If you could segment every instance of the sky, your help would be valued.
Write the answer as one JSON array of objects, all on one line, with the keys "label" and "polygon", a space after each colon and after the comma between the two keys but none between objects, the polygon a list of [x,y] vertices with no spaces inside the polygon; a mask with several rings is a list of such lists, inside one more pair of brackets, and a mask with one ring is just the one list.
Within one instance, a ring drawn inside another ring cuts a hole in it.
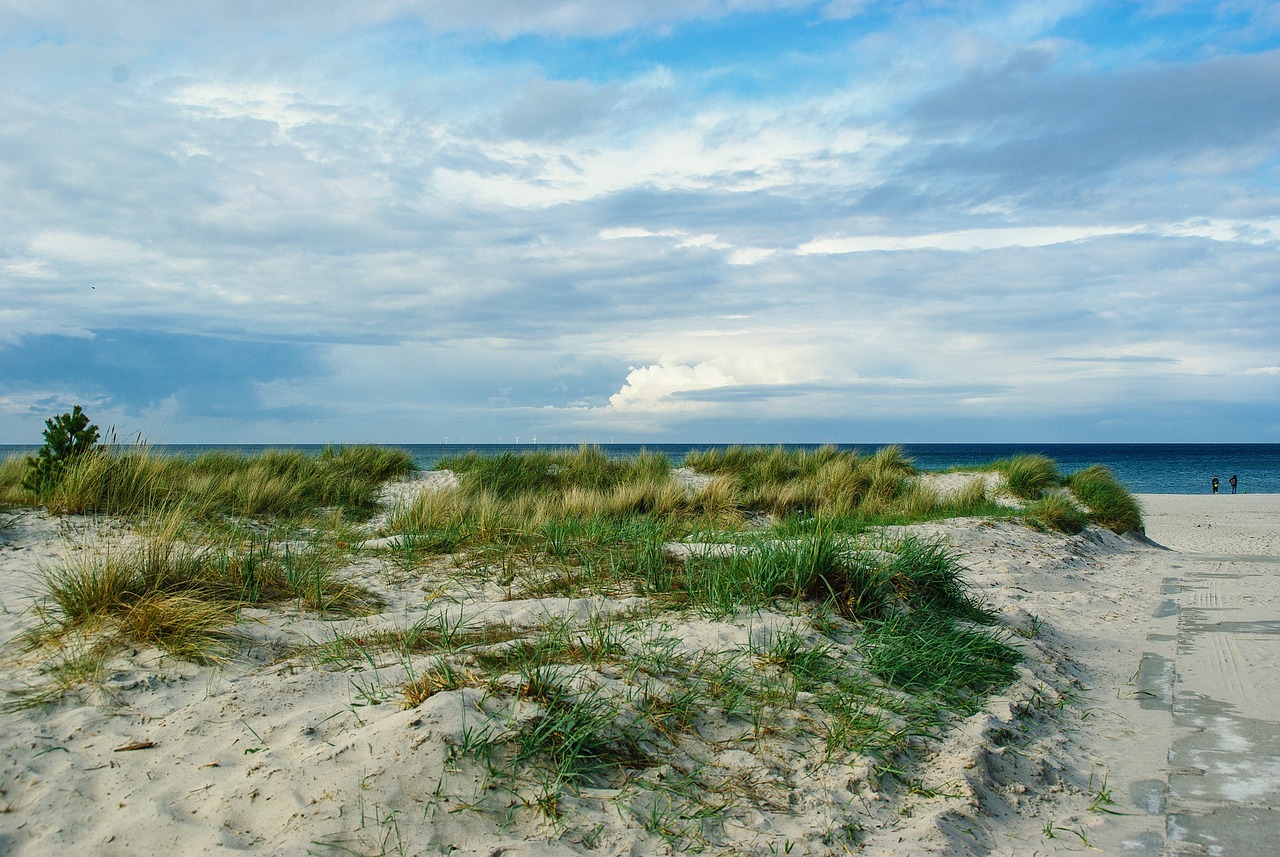
[{"label": "sky", "polygon": [[983,0],[369,0],[361,1],[0,0],[0,443],[38,443],[45,419],[79,404],[102,429],[156,443],[833,442],[1280,442],[1280,5],[1271,0],[990,2]]}]

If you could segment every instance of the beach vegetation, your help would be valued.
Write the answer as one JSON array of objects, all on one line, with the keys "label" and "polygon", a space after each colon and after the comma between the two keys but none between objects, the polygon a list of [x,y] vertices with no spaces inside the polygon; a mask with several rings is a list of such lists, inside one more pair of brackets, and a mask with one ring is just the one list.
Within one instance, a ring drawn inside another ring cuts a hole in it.
[{"label": "beach vegetation", "polygon": [[[631,811],[649,812],[655,788],[669,798],[653,821],[685,844],[707,835],[718,812],[734,801],[710,775],[689,779],[677,794],[665,790],[672,772],[663,760],[690,742],[725,741],[735,727],[752,746],[803,721],[817,729],[830,762],[868,754],[888,764],[920,736],[941,730],[953,711],[967,710],[1009,676],[1018,653],[987,628],[993,616],[964,582],[961,560],[941,542],[906,536],[820,534],[778,541],[756,532],[748,541],[675,559],[661,549],[663,530],[590,521],[542,530],[522,545],[538,553],[533,565],[558,569],[560,576],[529,573],[526,590],[547,579],[572,582],[559,593],[581,594],[645,589],[658,608],[592,614],[583,621],[553,616],[535,627],[475,622],[449,601],[408,627],[334,638],[311,646],[302,654],[324,664],[365,674],[390,653],[407,675],[399,694],[405,707],[415,707],[440,694],[479,692],[488,719],[465,740],[468,756],[524,807],[555,820],[565,795],[586,785],[615,789]],[[744,647],[690,653],[678,637],[661,633],[663,615],[685,615],[701,611],[710,621],[751,622],[756,615],[795,617]],[[937,673],[926,676],[911,647],[933,635],[942,639]],[[369,678],[353,679],[371,705],[389,699]],[[700,724],[722,721],[731,732],[702,736]]]},{"label": "beach vegetation", "polygon": [[736,539],[735,534],[768,528],[771,533],[823,527],[832,532],[856,533],[870,527],[963,515],[1009,516],[1014,513],[992,501],[981,484],[944,498],[918,479],[900,448],[889,447],[867,456],[826,446],[812,451],[737,447],[690,454],[682,464],[702,475],[692,484],[679,481],[662,455],[613,462],[589,446],[581,450],[488,456],[472,453],[442,460],[438,466],[459,474],[458,488],[427,492],[391,511],[382,533],[406,535],[426,553],[432,550],[469,551],[498,549],[536,551],[545,559],[617,557],[616,548],[634,544],[637,529],[672,541],[697,532],[712,540]]},{"label": "beach vegetation", "polygon": [[140,523],[135,537],[123,544],[87,544],[68,552],[62,561],[41,571],[47,598],[41,609],[44,623],[36,635],[37,641],[55,644],[72,633],[95,633],[128,644],[156,646],[177,657],[198,662],[217,662],[225,656],[230,640],[228,629],[239,608],[286,601],[320,613],[347,616],[365,612],[377,602],[372,594],[335,573],[337,555],[317,545],[295,545],[277,542],[270,530],[241,537],[217,538],[194,526],[186,510],[179,506]]},{"label": "beach vegetation", "polygon": [[334,507],[355,518],[368,517],[376,509],[379,492],[384,482],[407,474],[413,463],[402,450],[372,446],[328,447],[316,457],[297,450],[271,450],[254,456],[218,451],[190,459],[158,453],[144,443],[115,447],[97,447],[69,462],[55,481],[47,483],[41,497],[52,514],[139,515],[180,504],[194,517],[205,519],[229,516],[250,517],[294,517]]},{"label": "beach vegetation", "polygon": [[[727,748],[753,750],[779,737],[769,776],[784,784],[802,757],[831,765],[873,759],[876,770],[910,783],[911,747],[971,711],[1015,676],[1019,653],[979,594],[967,586],[962,559],[943,541],[885,527],[959,515],[1018,518],[1069,531],[1086,514],[1066,494],[1055,466],[1033,461],[997,468],[1029,503],[1021,510],[995,504],[982,478],[947,496],[938,495],[897,446],[862,455],[827,446],[810,450],[734,447],[689,455],[678,473],[664,455],[612,460],[597,448],[484,456],[473,452],[439,462],[458,475],[457,487],[423,491],[360,529],[351,524],[376,512],[383,482],[405,475],[412,465],[403,453],[376,447],[331,447],[316,457],[282,449],[255,456],[213,451],[187,460],[139,446],[95,448],[72,462],[40,498],[52,512],[100,512],[128,518],[123,539],[74,545],[63,561],[43,569],[42,625],[32,642],[54,646],[63,665],[40,701],[56,702],[80,681],[97,681],[104,658],[124,645],[156,647],[175,657],[217,665],[236,654],[235,620],[243,608],[281,605],[334,619],[377,611],[378,597],[341,574],[356,559],[414,587],[415,620],[401,620],[398,606],[369,624],[343,622],[292,650],[292,666],[340,671],[349,682],[351,711],[391,703],[409,708],[461,703],[471,718],[449,746],[448,774],[476,775],[457,805],[507,821],[522,811],[558,825],[568,799],[588,786],[609,790],[620,811],[680,849],[707,847],[728,807],[752,797],[759,783],[730,783],[718,765],[681,767],[674,758],[709,758]],[[1103,476],[1069,483],[1092,519],[1108,507]],[[544,598],[545,616],[531,621],[523,603],[489,622],[473,602]],[[721,624],[725,644],[692,646],[681,626],[692,622]]]},{"label": "beach vegetation", "polygon": [[4,506],[0,505],[0,535],[14,527],[23,516],[23,513],[10,513]]},{"label": "beach vegetation", "polygon": [[665,481],[670,471],[670,460],[663,454],[643,452],[633,458],[611,459],[598,446],[583,445],[574,451],[538,451],[523,453],[505,452],[494,457],[472,452],[440,459],[436,469],[446,469],[461,474],[463,492],[469,496],[491,496],[503,500],[532,495],[562,494],[571,488],[581,491],[602,492],[624,483],[641,483],[652,480]]},{"label": "beach vegetation", "polygon": [[1062,493],[1051,493],[1044,496],[1028,505],[1025,510],[1025,518],[1032,526],[1072,534],[1081,533],[1089,522],[1088,515],[1073,498]]},{"label": "beach vegetation", "polygon": [[27,472],[22,483],[24,488],[37,495],[43,494],[50,486],[57,483],[68,466],[88,453],[99,440],[99,431],[77,403],[72,411],[46,419],[43,433],[44,443],[27,461]]},{"label": "beach vegetation", "polygon": [[1073,473],[1066,482],[1073,493],[1087,509],[1089,520],[1103,527],[1119,534],[1145,531],[1141,507],[1138,501],[1107,467],[1099,464]]},{"label": "beach vegetation", "polygon": [[106,660],[111,653],[110,647],[103,645],[101,640],[93,640],[78,636],[68,638],[37,670],[43,681],[5,687],[5,700],[0,703],[0,714],[52,707],[70,697],[84,701],[86,688],[100,687],[104,674]]},{"label": "beach vegetation", "polygon": [[828,445],[815,450],[734,446],[691,453],[685,457],[683,464],[700,472],[726,478],[726,485],[741,486],[737,502],[738,508],[780,516],[791,514],[814,515],[848,515],[860,512],[878,513],[911,494],[910,478],[917,471],[899,446],[887,446],[868,456]]},{"label": "beach vegetation", "polygon": [[0,459],[0,509],[10,508],[16,506],[32,505],[33,495],[22,485],[28,473],[28,457],[20,455],[10,455]]},{"label": "beach vegetation", "polygon": [[409,677],[402,686],[401,691],[405,708],[414,708],[437,693],[471,687],[484,687],[489,681],[470,669],[457,666],[447,659],[442,658],[422,671]]},{"label": "beach vegetation", "polygon": [[1047,492],[1064,484],[1063,478],[1059,472],[1056,463],[1051,459],[1041,454],[1022,454],[994,462],[991,467],[1004,477],[1009,491],[1017,497],[1024,500],[1038,500]]},{"label": "beach vegetation", "polygon": [[967,714],[977,710],[986,695],[1012,682],[1021,654],[1007,640],[1004,632],[966,624],[940,610],[925,609],[870,623],[861,642],[865,663],[872,672],[893,686],[917,694],[930,694],[946,707]]}]

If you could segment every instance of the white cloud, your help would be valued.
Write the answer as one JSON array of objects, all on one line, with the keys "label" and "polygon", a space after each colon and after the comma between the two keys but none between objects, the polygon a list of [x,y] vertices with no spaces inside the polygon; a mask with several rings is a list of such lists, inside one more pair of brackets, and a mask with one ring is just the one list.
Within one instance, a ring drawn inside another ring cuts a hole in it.
[{"label": "white cloud", "polygon": [[1243,220],[1219,218],[1198,218],[1161,227],[1147,227],[1147,231],[1162,235],[1182,237],[1201,237],[1223,242],[1238,242],[1263,245],[1280,243],[1280,219]]},{"label": "white cloud", "polygon": [[673,239],[674,246],[681,248],[703,248],[728,251],[725,256],[725,260],[728,264],[738,266],[750,266],[770,257],[778,251],[774,248],[756,247],[737,247],[713,233],[708,233],[693,235],[681,230],[670,229],[653,231],[639,227],[618,227],[601,230],[596,234],[603,240],[612,240],[646,238],[662,238]]},{"label": "white cloud", "polygon": [[802,244],[796,251],[802,254],[836,254],[860,252],[917,250],[976,251],[1018,247],[1044,247],[1102,237],[1139,234],[1174,237],[1199,237],[1228,242],[1240,241],[1257,244],[1268,244],[1280,241],[1280,229],[1276,220],[1242,221],[1204,218],[1165,225],[1006,227],[962,230],[914,235],[870,235],[826,236]]},{"label": "white cloud", "polygon": [[631,369],[622,388],[609,398],[609,408],[619,412],[690,411],[708,410],[709,405],[690,399],[680,400],[681,394],[750,386],[782,386],[793,380],[784,366],[765,357],[726,357],[722,356],[694,363],[683,362],[667,357],[652,365]]},{"label": "white cloud", "polygon": [[1132,233],[1133,228],[1047,227],[1007,227],[1001,228],[964,230],[918,235],[880,235],[829,237],[819,238],[801,245],[797,250],[802,254],[836,254],[858,252],[932,249],[954,251],[986,250],[1013,247],[1046,246],[1106,235]]},{"label": "white cloud", "polygon": [[43,258],[26,263],[27,269],[48,270],[48,260],[68,261],[84,265],[118,266],[145,258],[157,259],[156,254],[146,251],[137,243],[105,236],[72,231],[52,230],[39,233],[32,237],[28,244],[28,251]]},{"label": "white cloud", "polygon": [[774,255],[778,251],[772,248],[752,247],[733,248],[725,260],[732,265],[753,265]]}]

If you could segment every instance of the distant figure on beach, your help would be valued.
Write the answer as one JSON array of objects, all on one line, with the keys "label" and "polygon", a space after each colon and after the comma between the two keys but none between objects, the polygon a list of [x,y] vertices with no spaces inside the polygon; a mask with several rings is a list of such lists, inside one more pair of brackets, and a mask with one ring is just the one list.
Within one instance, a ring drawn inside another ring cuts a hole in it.
[{"label": "distant figure on beach", "polygon": [[1238,481],[1237,477],[1234,473],[1228,481],[1233,495],[1237,493],[1237,489]]},{"label": "distant figure on beach", "polygon": [[1217,495],[1219,492],[1219,479],[1217,475],[1214,475],[1212,479],[1212,494]]}]

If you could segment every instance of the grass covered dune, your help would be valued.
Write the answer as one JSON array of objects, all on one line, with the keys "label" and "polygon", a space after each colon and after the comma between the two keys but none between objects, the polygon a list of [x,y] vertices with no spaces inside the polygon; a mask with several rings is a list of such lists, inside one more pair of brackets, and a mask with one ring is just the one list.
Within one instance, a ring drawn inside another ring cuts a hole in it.
[{"label": "grass covered dune", "polygon": [[[130,447],[94,449],[33,490],[22,458],[0,464],[0,538],[18,549],[0,551],[6,668],[3,729],[11,758],[3,793],[12,814],[30,812],[58,776],[166,804],[162,819],[144,830],[121,817],[96,818],[74,831],[31,817],[8,841],[16,854],[116,840],[146,852],[170,837],[196,851],[273,849],[280,853],[483,853],[504,842],[518,853],[847,853],[911,805],[966,788],[940,781],[936,755],[960,723],[987,721],[994,707],[1033,744],[1070,682],[1047,674],[1038,618],[993,604],[970,583],[962,531],[982,543],[1087,555],[1116,548],[1118,534],[1143,528],[1137,501],[1102,467],[1062,477],[1051,460],[1029,455],[966,473],[918,473],[897,446],[864,457],[830,447],[808,452],[742,447],[692,454],[677,464],[658,454],[611,460],[600,449],[447,458],[434,473],[416,473],[403,453],[376,447],[334,447],[313,458],[284,450],[251,457],[217,453],[186,460]],[[87,765],[107,747],[164,748],[174,764]],[[49,741],[20,752],[12,736],[34,729]]]}]

